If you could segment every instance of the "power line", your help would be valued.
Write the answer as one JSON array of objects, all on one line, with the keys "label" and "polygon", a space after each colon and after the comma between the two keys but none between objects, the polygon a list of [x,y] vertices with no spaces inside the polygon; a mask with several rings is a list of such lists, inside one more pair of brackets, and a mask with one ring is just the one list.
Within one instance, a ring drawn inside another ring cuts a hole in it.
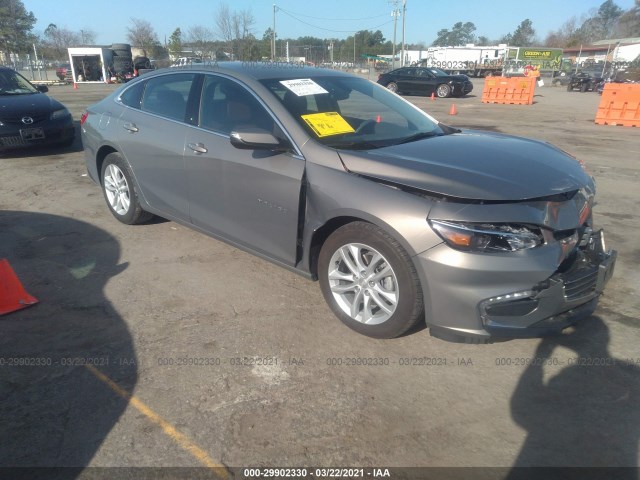
[{"label": "power line", "polygon": [[[300,19],[292,15],[288,12],[278,7],[278,11],[282,11],[283,13],[297,21],[306,25],[320,30],[338,33],[351,33],[359,31],[364,29],[356,30],[335,30],[317,26]],[[363,30],[368,30],[377,29],[394,21],[390,20],[379,25],[365,29]]]},{"label": "power line", "polygon": [[281,8],[282,7],[278,7],[278,10],[285,12],[289,14],[303,17],[310,18],[317,20],[340,21],[340,20],[353,21],[358,21],[384,17],[388,15],[387,13],[382,14],[368,17],[358,18],[331,18],[317,17],[294,12],[291,12]]}]

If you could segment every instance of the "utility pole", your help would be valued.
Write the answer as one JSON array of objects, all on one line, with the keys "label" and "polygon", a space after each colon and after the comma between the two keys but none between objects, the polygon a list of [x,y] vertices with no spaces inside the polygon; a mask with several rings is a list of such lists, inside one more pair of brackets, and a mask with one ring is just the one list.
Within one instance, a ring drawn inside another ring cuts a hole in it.
[{"label": "utility pole", "polygon": [[392,70],[395,69],[396,42],[397,22],[397,18],[399,14],[398,3],[399,5],[399,0],[393,0],[390,2],[394,8],[391,14],[394,18],[394,31],[393,35],[392,56]]},{"label": "utility pole", "polygon": [[272,40],[272,44],[271,53],[272,51],[271,60],[275,62],[276,52],[276,14],[277,7],[274,3],[273,6],[273,21]]},{"label": "utility pole", "polygon": [[403,0],[402,24],[402,56],[400,66],[403,67],[405,62],[405,29],[406,7],[406,0]]},{"label": "utility pole", "polygon": [[353,62],[353,66],[355,70],[356,62],[356,38],[357,32],[354,32],[354,47]]}]

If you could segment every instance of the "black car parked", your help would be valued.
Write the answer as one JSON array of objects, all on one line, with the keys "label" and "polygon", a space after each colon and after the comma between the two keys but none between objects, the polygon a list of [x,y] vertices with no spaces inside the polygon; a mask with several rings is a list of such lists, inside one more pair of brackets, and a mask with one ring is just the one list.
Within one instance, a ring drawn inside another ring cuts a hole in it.
[{"label": "black car parked", "polygon": [[75,131],[72,116],[68,109],[58,101],[44,94],[49,89],[45,86],[35,87],[24,77],[10,68],[0,67],[0,150],[51,144],[69,145],[74,141]]},{"label": "black car parked", "polygon": [[605,70],[601,64],[593,64],[581,69],[579,72],[571,76],[571,79],[567,86],[567,91],[580,90],[581,92],[594,91],[597,85],[603,81],[603,70]]},{"label": "black car parked", "polygon": [[377,83],[384,86],[394,92],[399,93],[422,95],[430,95],[433,93],[440,98],[445,98],[451,96],[460,97],[470,93],[473,89],[473,85],[466,75],[450,75],[443,71],[437,68],[415,67],[403,67],[380,75],[378,79]]}]

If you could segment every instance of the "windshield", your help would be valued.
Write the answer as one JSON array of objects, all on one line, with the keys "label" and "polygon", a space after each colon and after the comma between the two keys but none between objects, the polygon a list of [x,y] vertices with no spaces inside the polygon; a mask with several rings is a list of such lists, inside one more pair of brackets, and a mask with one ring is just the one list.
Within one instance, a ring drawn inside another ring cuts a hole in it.
[{"label": "windshield", "polygon": [[354,149],[373,149],[434,136],[442,135],[446,133],[434,119],[391,92],[365,79],[355,77],[319,76],[302,79],[266,79],[261,81],[283,104],[299,124],[303,126],[316,141],[333,148]]},{"label": "windshield", "polygon": [[0,95],[14,95],[38,93],[34,86],[18,73],[9,70],[0,71]]}]

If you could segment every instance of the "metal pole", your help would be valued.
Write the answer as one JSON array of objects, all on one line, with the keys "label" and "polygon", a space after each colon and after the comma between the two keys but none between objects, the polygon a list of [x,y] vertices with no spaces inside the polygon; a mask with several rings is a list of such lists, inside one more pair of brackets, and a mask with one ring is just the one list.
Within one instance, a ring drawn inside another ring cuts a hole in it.
[{"label": "metal pole", "polygon": [[354,47],[353,62],[353,66],[355,70],[356,62],[356,38],[357,32],[354,32]]},{"label": "metal pole", "polygon": [[582,48],[582,44],[581,43],[578,56],[576,60],[576,68],[574,73],[577,73],[578,70],[579,60],[581,57]]},{"label": "metal pole", "polygon": [[396,40],[397,20],[398,10],[394,9],[393,13],[394,19],[394,31],[393,36],[392,57],[392,70],[395,69],[395,62],[396,44]]},{"label": "metal pole", "polygon": [[277,8],[275,4],[273,4],[273,21],[272,42],[272,61],[275,61],[276,53],[276,27],[275,20],[276,8]]},{"label": "metal pole", "polygon": [[402,57],[401,61],[400,66],[403,67],[405,63],[405,29],[406,7],[406,0],[403,0],[402,29]]}]

